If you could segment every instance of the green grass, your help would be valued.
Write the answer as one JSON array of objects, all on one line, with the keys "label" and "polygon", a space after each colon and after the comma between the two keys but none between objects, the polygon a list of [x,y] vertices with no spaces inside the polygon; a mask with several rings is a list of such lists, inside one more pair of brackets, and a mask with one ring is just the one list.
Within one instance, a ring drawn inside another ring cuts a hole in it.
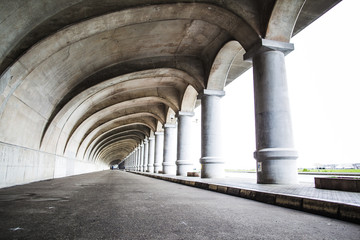
[{"label": "green grass", "polygon": [[[298,169],[298,172],[324,172],[345,173],[360,173],[360,169],[309,169],[306,168],[302,169]],[[254,169],[225,169],[226,172],[256,172],[256,170]]]},{"label": "green grass", "polygon": [[305,169],[299,169],[298,172],[327,172],[344,173],[360,173],[360,169],[309,169],[303,168]]}]

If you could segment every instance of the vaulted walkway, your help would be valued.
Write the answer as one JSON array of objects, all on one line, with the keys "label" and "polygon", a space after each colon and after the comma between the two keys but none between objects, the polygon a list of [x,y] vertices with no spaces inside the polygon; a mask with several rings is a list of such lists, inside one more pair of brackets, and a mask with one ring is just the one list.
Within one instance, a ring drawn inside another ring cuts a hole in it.
[{"label": "vaulted walkway", "polygon": [[358,225],[333,219],[274,206],[240,198],[137,175],[120,171],[104,171],[100,172],[57,179],[8,188],[0,189],[0,239],[180,239],[355,239],[359,239],[360,229]]},{"label": "vaulted walkway", "polygon": [[[201,178],[218,178],[224,176],[224,161],[221,138],[222,129],[220,99],[225,96],[225,87],[249,69],[253,67],[256,148],[254,154],[257,171],[257,182],[274,184],[297,183],[297,151],[294,145],[285,64],[285,56],[295,49],[290,39],[337,4],[340,0],[177,0],[26,0],[0,1],[0,188],[37,181],[99,171],[119,164],[128,170],[169,174],[183,176],[193,169],[193,151],[191,142],[194,109],[201,104]],[[234,125],[243,124],[240,119],[234,119]],[[241,111],[234,102],[233,111]],[[300,65],[298,71],[304,71]]]}]

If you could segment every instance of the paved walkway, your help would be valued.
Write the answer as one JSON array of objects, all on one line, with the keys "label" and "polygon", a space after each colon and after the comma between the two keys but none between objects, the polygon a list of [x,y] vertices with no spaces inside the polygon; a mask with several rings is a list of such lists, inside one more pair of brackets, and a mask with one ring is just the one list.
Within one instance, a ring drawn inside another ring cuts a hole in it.
[{"label": "paved walkway", "polygon": [[289,185],[265,184],[256,184],[256,173],[229,173],[225,179],[207,180],[199,180],[204,182],[224,184],[224,185],[235,186],[242,188],[249,189],[279,194],[291,195],[303,197],[347,204],[355,205],[360,207],[360,193],[352,192],[329,190],[323,189],[319,189],[315,188],[314,177],[327,177],[323,175],[299,175],[299,184]]},{"label": "paved walkway", "polygon": [[356,224],[335,219],[298,211],[219,193],[173,183],[121,171],[110,171],[105,171],[34,183],[2,189],[0,189],[0,239],[147,239],[202,239],[353,239],[360,240],[360,227]]},{"label": "paved walkway", "polygon": [[228,173],[227,177],[222,179],[203,179],[196,177],[183,177],[170,175],[133,172],[134,173],[187,185],[215,191],[250,199],[280,206],[318,214],[353,222],[360,224],[360,193],[320,189],[315,188],[313,179],[317,175],[311,175],[299,176],[299,184],[288,185],[268,184],[256,184],[256,174],[250,173]]}]

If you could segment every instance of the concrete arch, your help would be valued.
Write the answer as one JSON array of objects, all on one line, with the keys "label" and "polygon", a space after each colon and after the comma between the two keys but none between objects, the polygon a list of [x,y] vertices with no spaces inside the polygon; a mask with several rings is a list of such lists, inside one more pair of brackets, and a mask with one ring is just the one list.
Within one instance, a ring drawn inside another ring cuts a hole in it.
[{"label": "concrete arch", "polygon": [[[117,135],[114,136],[110,139],[108,139],[102,143],[99,143],[93,151],[93,155],[91,156],[96,156],[98,152],[105,148],[109,145],[116,142],[119,142],[120,140],[131,139],[135,140],[138,145],[145,137],[137,134],[132,134],[128,133],[130,134],[122,134],[122,136]],[[125,155],[129,154],[136,146],[135,144],[133,148],[128,148]],[[87,160],[91,161],[92,157],[89,159]]]},{"label": "concrete arch", "polygon": [[[29,50],[19,61],[32,63],[24,69],[23,66],[15,65],[11,68],[20,67],[22,71],[16,71],[16,69],[10,69],[10,72],[20,72],[24,74],[23,76],[4,75],[5,77],[16,77],[11,80],[17,82],[12,88],[22,85],[21,82],[26,78],[39,79],[36,84],[41,86],[42,84],[40,79],[46,77],[41,74],[43,69],[53,69],[52,71],[59,72],[58,67],[64,67],[68,69],[68,77],[72,72],[72,68],[76,67],[75,71],[89,75],[86,73],[100,68],[95,66],[99,60],[106,61],[114,60],[116,53],[112,50],[116,49],[115,43],[122,40],[123,33],[117,32],[117,29],[127,32],[126,37],[130,39],[133,26],[140,27],[144,27],[145,34],[149,28],[156,32],[156,28],[162,28],[168,23],[167,29],[171,29],[171,25],[174,24],[174,13],[178,14],[175,19],[183,19],[182,27],[188,23],[190,27],[195,24],[207,24],[207,27],[215,27],[227,31],[240,41],[244,41],[243,45],[250,46],[253,41],[259,37],[244,20],[229,12],[224,9],[212,5],[200,4],[172,4],[166,5],[162,5],[126,10],[106,15],[85,21],[67,28],[51,36]],[[79,51],[82,52],[82,61],[75,66],[61,64],[57,67],[52,64],[56,58],[68,61],[79,54]],[[212,46],[204,37],[183,48],[184,51],[194,50],[195,46],[200,44],[203,46]],[[156,56],[159,52],[159,48],[149,47],[142,46],[142,49],[147,50],[146,55],[142,55],[142,58],[147,55]],[[58,90],[59,97],[53,96],[53,100],[62,99],[64,86],[52,87],[49,91]],[[100,46],[89,49],[84,49],[84,46],[93,45],[102,39]],[[57,75],[54,81],[58,81],[65,78]],[[47,117],[49,109],[45,108],[42,112]],[[107,57],[112,55],[112,59],[99,57],[105,53]],[[98,56],[97,59],[91,59],[86,57],[89,56]],[[127,56],[128,60],[137,56],[131,53],[131,57]],[[123,46],[130,46],[126,42],[122,42]],[[143,45],[152,42],[148,41],[140,43]],[[130,19],[126,18],[129,14],[133,17]],[[161,41],[165,43],[165,39],[163,35]],[[106,54],[111,48],[112,54]],[[35,73],[39,78],[31,77]],[[2,79],[7,83],[11,79]],[[73,84],[73,80],[69,79],[69,84]],[[48,61],[51,65],[44,66]],[[161,9],[162,14],[159,14],[159,9]],[[5,96],[5,102],[9,96]],[[177,51],[182,48],[176,47]],[[152,49],[155,52],[148,52]],[[53,45],[56,40],[57,45]],[[171,42],[169,41],[169,45],[171,48]],[[172,29],[176,30],[175,25]],[[33,60],[28,61],[29,57]],[[103,62],[102,64],[110,65]],[[82,77],[77,76],[77,79]],[[181,55],[179,51],[177,54]],[[210,39],[214,38],[209,36]]]},{"label": "concrete arch", "polygon": [[[218,12],[220,8],[214,5],[201,3],[185,4],[167,4],[148,6],[146,3],[140,4],[147,1],[133,1],[134,5],[138,4],[146,7],[139,7],[135,9],[129,8],[126,3],[117,3],[113,7],[110,3],[108,11],[117,12],[106,15],[106,8],[99,12],[99,2],[90,7],[86,6],[90,15],[81,17],[81,13],[68,3],[64,4],[60,4],[56,2],[46,4],[50,7],[44,8],[39,8],[42,3],[32,1],[32,8],[27,9],[20,5],[18,8],[22,10],[28,21],[28,25],[21,26],[18,34],[7,38],[3,43],[7,48],[7,52],[4,53],[4,57],[12,51],[10,42],[25,38],[28,33],[22,30],[32,24],[36,25],[47,24],[46,19],[56,18],[56,14],[61,17],[69,18],[69,16],[76,19],[74,22],[81,22],[82,19],[88,19],[94,16],[102,14],[108,18],[100,17],[96,17],[91,19],[97,28],[89,27],[86,21],[81,24],[81,29],[87,29],[83,32],[76,29],[71,29],[65,33],[66,41],[59,41],[57,48],[61,48],[69,42],[74,41],[78,41],[97,31],[101,31],[100,26],[105,25],[105,29],[110,30],[118,26],[143,23],[143,22],[156,21],[173,18],[191,18],[195,19],[199,18],[203,18],[208,21],[209,16],[205,16],[207,9],[209,14],[213,13],[212,18],[217,18],[212,21],[224,22],[218,15],[227,13]],[[42,31],[33,31],[42,37],[30,41],[24,45],[31,46],[31,42],[44,38],[44,32],[48,33],[55,32],[65,26],[60,25],[50,28],[43,27]],[[11,26],[14,21],[20,19],[13,19],[11,14],[5,23]],[[237,11],[238,16],[245,18],[246,8],[242,6],[245,11]],[[256,6],[246,6],[248,10],[247,16],[249,16]],[[37,6],[39,11],[37,20],[31,10],[36,10]],[[17,54],[12,54],[14,59],[18,58]],[[53,25],[60,22],[55,20]],[[87,3],[79,3],[76,5],[82,5]],[[78,37],[72,41],[74,35]],[[225,12],[227,8],[222,8]],[[127,8],[126,11],[121,9]],[[67,22],[71,19],[66,19]],[[90,13],[93,10],[93,14]]]},{"label": "concrete arch", "polygon": [[[103,159],[106,163],[116,161],[139,141],[143,135],[138,130],[147,136],[152,132],[159,131],[165,122],[176,123],[174,116],[180,110],[192,110],[194,96],[205,89],[220,90],[251,65],[245,65],[241,58],[242,51],[249,51],[266,38],[274,40],[287,41],[293,35],[329,9],[340,0],[307,0],[302,9],[301,0],[294,1],[294,6],[288,5],[289,1],[210,0],[177,1],[163,0],[138,0],[126,1],[110,0],[96,1],[60,0],[56,1],[30,0],[25,3],[21,0],[0,1],[0,143],[0,160],[5,166],[6,176],[21,176],[20,182],[13,178],[0,186],[23,183],[33,180],[24,174],[15,174],[29,165],[38,173],[40,180],[103,169]],[[243,47],[235,57],[236,50],[231,52],[231,44],[236,49],[236,43]],[[151,98],[150,103],[134,104],[139,99]],[[122,110],[116,109],[122,102],[127,102],[129,106]],[[95,152],[97,164],[88,161]],[[35,155],[44,161],[31,160]],[[109,145],[119,147],[119,152]],[[15,159],[21,160],[21,167]],[[116,110],[112,116],[110,109]],[[41,172],[46,168],[46,173]]]},{"label": "concrete arch", "polygon": [[[57,105],[77,83],[96,72],[118,63],[139,60],[147,58],[177,56],[176,61],[181,57],[190,56],[210,62],[219,45],[233,34],[237,39],[242,33],[245,43],[250,40],[248,36],[259,37],[244,20],[224,9],[213,5],[203,4],[165,4],[157,6],[155,10],[153,6],[126,10],[106,15],[79,23],[66,28],[43,40],[33,47],[3,74],[1,79],[9,90],[2,92],[1,105],[2,116],[0,121],[7,122],[13,118],[20,118],[21,113],[8,112],[5,108],[18,104],[22,108],[28,108],[33,121],[26,121],[23,126],[32,133],[33,141],[18,139],[18,132],[6,131],[6,139],[13,143],[32,148],[39,149],[41,145],[36,143],[38,138],[40,144],[44,138],[44,133],[37,133],[47,128],[47,120],[52,116]],[[56,146],[53,141],[57,141],[66,138],[61,130],[53,126],[49,135],[58,134],[58,138],[51,137],[45,141],[52,141],[50,146]],[[55,148],[41,147],[44,151],[54,152]],[[152,36],[150,41],[142,42],[145,36]],[[161,34],[164,28],[168,29],[166,35]],[[158,14],[158,9],[164,9],[163,14]],[[132,15],[131,19],[125,18],[126,14]],[[246,39],[242,30],[247,29]],[[133,42],[138,42],[140,46],[135,46]],[[163,47],[157,46],[160,41]],[[147,14],[138,14],[140,11]],[[177,14],[175,20],[173,14]],[[120,44],[123,48],[118,48]],[[10,100],[11,104],[7,105]]]},{"label": "concrete arch", "polygon": [[197,98],[198,93],[190,84],[186,89],[183,95],[181,106],[181,111],[192,112],[194,111]]},{"label": "concrete arch", "polygon": [[[177,88],[180,94],[187,84],[194,83],[195,80],[185,72],[174,69],[156,69],[152,70],[148,70],[121,76],[111,79],[87,89],[69,101],[56,115],[53,119],[49,119],[47,126],[43,131],[43,140],[41,143],[41,150],[54,151],[54,146],[59,143],[56,142],[59,137],[64,131],[70,133],[76,124],[78,122],[97,111],[106,104],[109,105],[114,104],[120,100],[114,96],[131,91],[133,89],[142,90],[146,93],[141,94],[151,95],[151,92],[148,91],[152,86],[154,95],[158,95],[165,99],[171,97],[167,88],[171,86]],[[172,101],[168,101],[167,105],[175,108],[176,103],[181,100],[176,100],[179,96],[172,96]],[[139,86],[144,80],[148,84]],[[92,112],[88,109],[94,109]],[[130,98],[134,98],[133,96],[129,96]],[[162,89],[160,87],[167,87]],[[100,105],[100,107],[95,106]]]},{"label": "concrete arch", "polygon": [[[144,136],[143,138],[144,140],[145,136],[149,137],[151,133],[150,134],[151,131],[147,125],[143,124],[129,124],[124,126],[116,127],[108,131],[101,134],[90,142],[86,147],[82,146],[79,150],[78,153],[78,157],[84,159],[92,159],[93,157],[93,152],[99,145],[103,140],[112,136],[116,136],[118,134],[124,134],[137,132]],[[140,142],[137,143],[140,144]]]},{"label": "concrete arch", "polygon": [[107,156],[109,152],[112,152],[112,155],[121,156],[117,158],[121,159],[120,160],[125,157],[131,152],[130,149],[132,149],[136,146],[136,142],[134,139],[126,138],[128,139],[123,139],[116,142],[111,143],[98,151],[94,154],[94,161],[96,161],[109,162],[105,159],[107,159],[106,154]]},{"label": "concrete arch", "polygon": [[90,132],[86,137],[78,146],[72,147],[72,155],[70,156],[81,156],[82,152],[85,149],[96,139],[101,135],[119,126],[140,125],[145,125],[150,130],[154,130],[156,127],[157,121],[152,114],[148,114],[148,116],[140,115],[143,117],[139,118],[139,114],[134,114],[130,116],[117,119],[114,119],[99,126],[95,129]]},{"label": "concrete arch", "polygon": [[[98,149],[102,148],[102,146],[106,145],[114,139],[122,138],[123,137],[127,137],[132,138],[138,140],[138,143],[141,143],[139,142],[147,136],[141,132],[134,129],[135,130],[124,132],[118,133],[114,133],[109,137],[102,139],[104,140],[99,141],[90,149],[88,155],[90,156],[86,159],[91,159],[94,153],[95,155],[96,153],[97,151],[98,153]],[[133,150],[132,148],[130,152]]]},{"label": "concrete arch", "polygon": [[120,142],[117,142],[110,145],[109,146],[98,153],[94,160],[96,162],[103,162],[108,163],[115,159],[115,158],[120,159],[124,158],[129,153],[127,150],[132,148],[133,145],[134,147],[135,141],[131,139],[127,139]]},{"label": "concrete arch", "polygon": [[[165,123],[177,124],[176,123],[176,111],[172,110],[174,109],[168,108],[168,109],[166,117],[166,121]],[[179,110],[178,108],[177,110]]]},{"label": "concrete arch", "polygon": [[141,120],[148,123],[152,130],[153,129],[155,128],[155,122],[160,120],[157,115],[152,113],[146,112],[139,112],[137,113],[129,114],[127,115],[112,119],[111,120],[106,122],[99,125],[95,128],[88,130],[85,135],[81,135],[81,138],[82,137],[80,141],[72,141],[67,144],[63,154],[67,156],[76,157],[81,145],[85,143],[88,138],[88,137],[93,135],[94,132],[99,132],[99,130],[104,128],[105,127],[109,127],[109,122],[110,124],[114,122],[114,119],[119,124],[125,124],[137,122],[142,122]]},{"label": "concrete arch", "polygon": [[271,14],[265,37],[267,39],[284,42],[289,42],[291,37],[292,37],[296,22],[306,1],[307,0],[297,0],[293,1],[281,0],[277,0]]},{"label": "concrete arch", "polygon": [[163,125],[159,120],[156,125],[156,130],[153,132],[163,132]]},{"label": "concrete arch", "polygon": [[[73,128],[69,133],[66,142],[61,142],[65,149],[68,144],[74,144],[74,142],[81,142],[88,134],[90,132],[98,126],[112,119],[121,117],[140,113],[149,114],[153,114],[157,120],[161,122],[165,121],[164,111],[169,105],[173,107],[169,102],[164,99],[157,97],[146,97],[142,98],[139,98],[132,100],[125,101],[100,110],[91,115]],[[57,147],[61,147],[59,143]]]},{"label": "concrete arch", "polygon": [[215,59],[211,68],[209,78],[207,84],[206,89],[213,90],[223,90],[225,86],[226,81],[233,62],[234,62],[235,58],[242,58],[243,54],[244,54],[244,50],[240,44],[236,41],[230,41],[224,45],[218,53]]}]

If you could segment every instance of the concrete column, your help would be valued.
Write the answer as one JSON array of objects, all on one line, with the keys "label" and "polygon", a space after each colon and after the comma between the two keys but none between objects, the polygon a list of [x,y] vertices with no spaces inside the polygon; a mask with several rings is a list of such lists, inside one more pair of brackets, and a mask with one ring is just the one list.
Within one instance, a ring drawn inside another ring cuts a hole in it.
[{"label": "concrete column", "polygon": [[133,171],[136,171],[136,148],[135,148],[132,154],[133,156],[132,155],[133,161]]},{"label": "concrete column", "polygon": [[146,138],[144,141],[144,153],[143,168],[144,170],[142,171],[147,172],[148,168],[147,170],[148,160],[148,148],[149,150],[148,146],[149,147],[148,143],[148,139]]},{"label": "concrete column", "polygon": [[201,157],[200,161],[201,165],[201,178],[220,178],[224,177],[224,163],[222,154],[221,127],[221,111],[220,102],[221,98],[225,95],[225,91],[209,90],[205,89],[201,96]]},{"label": "concrete column", "polygon": [[177,146],[177,159],[176,164],[177,166],[176,171],[176,175],[181,176],[187,176],[187,172],[192,171],[193,167],[192,155],[193,139],[192,135],[193,129],[192,117],[194,116],[194,112],[181,112],[181,110],[178,114],[178,123]]},{"label": "concrete column", "polygon": [[136,158],[137,153],[137,149],[136,147],[133,153],[134,155],[134,171],[137,171],[137,156]]},{"label": "concrete column", "polygon": [[142,142],[140,146],[140,171],[143,172],[145,171],[144,164],[144,142]]},{"label": "concrete column", "polygon": [[140,149],[139,145],[136,149],[135,157],[136,161],[136,171],[140,171],[140,161],[139,156],[140,156],[139,152],[141,151],[139,151]]},{"label": "concrete column", "polygon": [[155,146],[155,137],[151,136],[153,137],[149,137],[149,142],[148,159],[147,172],[153,173],[154,171],[154,162]]},{"label": "concrete column", "polygon": [[135,149],[132,153],[132,171],[136,171],[136,166],[135,153]]},{"label": "concrete column", "polygon": [[155,132],[155,150],[154,169],[154,173],[159,173],[159,171],[162,171],[163,156],[164,142],[164,132]]},{"label": "concrete column", "polygon": [[128,170],[132,171],[134,166],[134,165],[132,157],[132,151],[129,156],[129,167],[130,169]]},{"label": "concrete column", "polygon": [[132,167],[131,153],[130,153],[127,158],[128,164],[128,170],[130,171]]},{"label": "concrete column", "polygon": [[298,156],[297,152],[294,147],[288,94],[284,55],[294,49],[292,44],[267,40],[262,40],[260,45],[256,47],[249,54],[253,61],[254,83],[255,112],[256,130],[256,150],[253,155],[257,162],[257,183],[297,183],[297,165],[296,160]]},{"label": "concrete column", "polygon": [[176,124],[170,124],[168,123],[164,125],[164,141],[163,162],[163,172],[164,174],[168,174],[175,175],[176,173],[176,166],[175,164],[177,155],[176,150],[177,152],[177,131]]}]

